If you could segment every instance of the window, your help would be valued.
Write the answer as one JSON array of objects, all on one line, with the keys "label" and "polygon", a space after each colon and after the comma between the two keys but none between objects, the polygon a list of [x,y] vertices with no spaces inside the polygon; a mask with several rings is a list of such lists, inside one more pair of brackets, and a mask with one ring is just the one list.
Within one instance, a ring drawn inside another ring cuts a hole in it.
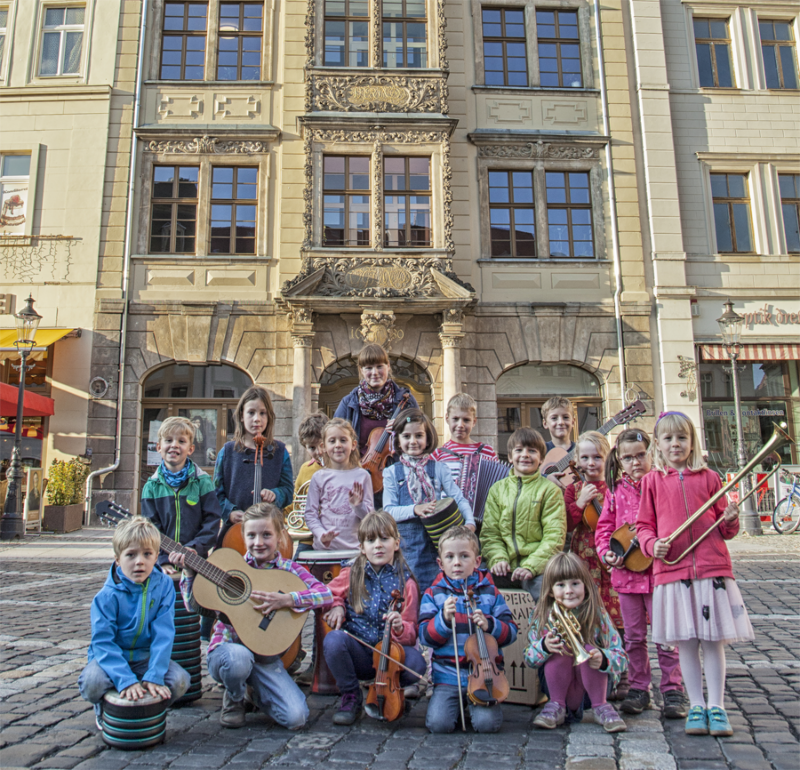
[{"label": "window", "polygon": [[482,23],[485,81],[486,85],[527,86],[528,82],[524,10],[505,8],[482,8]]},{"label": "window", "polygon": [[257,191],[258,172],[256,168],[240,167],[213,167],[212,172],[210,254],[255,254],[256,234]]},{"label": "window", "polygon": [[356,67],[369,67],[369,0],[325,0],[324,13],[324,55],[323,62],[325,66]]},{"label": "window", "polygon": [[263,5],[259,3],[240,3],[223,3],[220,7],[220,29],[217,74],[218,80],[260,80],[263,12]]},{"label": "window", "polygon": [[788,253],[800,253],[800,174],[779,174],[779,183],[784,227],[787,249]]},{"label": "window", "polygon": [[594,258],[591,200],[588,172],[549,172],[545,173],[546,181],[546,191],[550,257],[555,258]]},{"label": "window", "polygon": [[791,24],[785,21],[759,20],[759,24],[763,59],[767,88],[772,89],[798,89],[797,69],[795,58],[795,48]]},{"label": "window", "polygon": [[44,13],[39,72],[39,76],[51,76],[77,74],[80,70],[85,11],[84,7],[45,7]]},{"label": "window", "polygon": [[750,218],[750,207],[746,174],[729,174],[713,173],[710,175],[713,202],[717,245],[717,251],[721,253],[753,253]]},{"label": "window", "polygon": [[[170,80],[200,80],[204,79],[208,3],[174,2],[166,2],[164,9],[164,33],[162,43],[161,72],[160,78]],[[222,38],[219,45],[222,47]]]},{"label": "window", "polygon": [[583,84],[581,65],[578,23],[578,14],[574,11],[536,11],[537,24],[540,82],[543,87],[562,87],[581,88]]},{"label": "window", "polygon": [[728,23],[727,19],[701,18],[694,18],[694,30],[700,87],[733,88],[734,84],[730,53],[730,37],[728,29]]},{"label": "window", "polygon": [[341,156],[324,156],[323,167],[323,229],[322,246],[369,247],[371,242],[370,235],[370,158],[366,156],[345,157]]},{"label": "window", "polygon": [[4,52],[6,35],[7,34],[8,14],[8,8],[0,8],[0,73],[3,73]]},{"label": "window", "polygon": [[427,42],[425,0],[383,0],[382,7],[383,35],[383,68],[427,68]]},{"label": "window", "polygon": [[156,166],[153,170],[153,185],[151,210],[150,253],[180,253],[195,254],[198,190],[198,167]]},{"label": "window", "polygon": [[28,211],[27,205],[29,195],[31,155],[13,155],[0,155],[0,235],[12,235],[25,234]]},{"label": "window", "polygon": [[533,186],[533,171],[517,171],[493,170],[488,172],[491,240],[491,257],[508,257],[531,258],[536,257]]},{"label": "window", "polygon": [[384,183],[385,247],[430,247],[432,242],[431,235],[431,203],[430,158],[420,157],[405,158],[392,157],[384,159]]}]

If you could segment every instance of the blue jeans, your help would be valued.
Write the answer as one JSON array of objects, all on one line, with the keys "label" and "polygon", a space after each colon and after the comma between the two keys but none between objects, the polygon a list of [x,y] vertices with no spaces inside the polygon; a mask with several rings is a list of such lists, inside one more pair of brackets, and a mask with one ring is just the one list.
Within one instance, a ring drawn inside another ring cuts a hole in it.
[{"label": "blue jeans", "polygon": [[[433,733],[452,733],[460,721],[459,696],[457,686],[441,684],[435,686],[433,695],[429,702],[426,719],[426,727]],[[474,730],[479,733],[495,733],[500,730],[503,720],[503,712],[500,704],[489,707],[473,705],[468,699],[466,688],[462,688],[465,710],[468,714]]]},{"label": "blue jeans", "polygon": [[212,678],[223,685],[233,701],[240,701],[245,697],[246,685],[252,686],[258,707],[280,725],[291,730],[298,729],[304,725],[309,715],[309,711],[303,694],[284,668],[279,657],[271,663],[259,663],[252,652],[241,644],[225,642],[215,647],[207,657],[208,671]]},{"label": "blue jeans", "polygon": [[[341,693],[356,693],[359,688],[359,680],[371,679],[375,674],[373,663],[373,652],[341,631],[336,629],[326,635],[323,643],[325,659]],[[418,649],[405,646],[405,665],[421,674],[425,673],[426,663]],[[400,675],[400,685],[404,687],[417,683],[419,678],[403,670]]]},{"label": "blue jeans", "polygon": [[415,516],[414,520],[401,521],[397,523],[399,533],[401,537],[401,548],[408,564],[417,579],[421,594],[432,585],[440,570],[437,561],[438,554],[437,550],[419,518]]},{"label": "blue jeans", "polygon": [[[91,660],[79,676],[78,685],[82,697],[93,704],[100,704],[106,692],[115,689],[115,685],[96,660]],[[183,696],[190,686],[191,680],[189,673],[174,661],[170,661],[169,666],[164,678],[164,684],[170,689],[172,696],[167,705],[171,705],[174,701]],[[132,671],[140,680],[149,667],[149,659],[133,662],[129,664]]]}]

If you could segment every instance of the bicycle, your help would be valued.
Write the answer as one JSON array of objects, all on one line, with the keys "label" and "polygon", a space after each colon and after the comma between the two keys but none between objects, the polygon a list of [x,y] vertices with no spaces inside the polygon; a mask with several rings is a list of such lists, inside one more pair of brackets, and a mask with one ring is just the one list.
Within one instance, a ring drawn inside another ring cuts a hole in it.
[{"label": "bicycle", "polygon": [[775,530],[780,534],[790,534],[796,531],[800,525],[800,474],[791,474],[793,479],[791,488],[787,496],[777,502],[774,509],[772,519]]}]

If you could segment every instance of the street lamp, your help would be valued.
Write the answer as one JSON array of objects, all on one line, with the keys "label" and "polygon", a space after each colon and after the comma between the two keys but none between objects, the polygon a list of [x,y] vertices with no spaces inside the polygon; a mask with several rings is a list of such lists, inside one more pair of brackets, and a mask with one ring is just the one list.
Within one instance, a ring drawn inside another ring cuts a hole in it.
[{"label": "street lamp", "polygon": [[27,359],[35,344],[35,335],[42,317],[33,308],[33,297],[29,296],[23,309],[15,315],[17,339],[14,343],[21,357],[14,444],[11,463],[7,471],[8,484],[2,519],[0,523],[0,541],[23,537],[25,533],[25,523],[22,513],[22,498],[21,493],[22,465],[20,456],[22,432],[26,368]]},{"label": "street lamp", "polygon": [[[737,361],[741,346],[741,336],[743,325],[745,319],[733,310],[733,304],[729,299],[724,305],[724,314],[716,320],[719,325],[723,342],[731,362],[731,371],[734,399],[735,416],[737,436],[737,463],[739,469],[743,468],[748,460],[744,441],[739,384],[739,375]],[[759,515],[751,497],[742,504],[743,521],[744,529],[749,535],[759,535],[763,534]],[[743,483],[747,488],[748,482],[743,478]]]}]

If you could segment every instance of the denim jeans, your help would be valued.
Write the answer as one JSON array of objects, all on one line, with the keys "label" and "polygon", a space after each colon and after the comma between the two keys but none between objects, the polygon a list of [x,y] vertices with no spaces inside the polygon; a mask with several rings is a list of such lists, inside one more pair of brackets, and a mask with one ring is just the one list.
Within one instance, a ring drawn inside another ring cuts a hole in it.
[{"label": "denim jeans", "polygon": [[419,518],[415,516],[415,520],[401,521],[397,523],[399,533],[401,537],[401,548],[408,564],[418,581],[420,594],[432,585],[440,570],[437,561],[438,553]]},{"label": "denim jeans", "polygon": [[[371,679],[375,674],[373,663],[373,652],[341,631],[336,629],[326,635],[323,643],[325,659],[336,681],[339,690],[343,693],[356,693],[359,688],[359,680]],[[426,663],[419,651],[413,647],[404,647],[405,655],[405,665],[421,674],[425,673]],[[417,683],[419,678],[403,670],[400,675],[400,685],[404,687]]]},{"label": "denim jeans", "polygon": [[[435,686],[433,695],[429,702],[426,719],[426,726],[433,733],[452,733],[460,722],[459,695],[457,686],[441,684]],[[503,720],[502,708],[500,704],[489,707],[473,705],[468,699],[466,688],[462,688],[465,710],[468,714],[474,730],[479,733],[495,733],[500,730]]]},{"label": "denim jeans", "polygon": [[279,658],[270,663],[259,663],[252,652],[241,644],[233,643],[222,643],[213,649],[207,657],[208,671],[212,678],[223,685],[233,701],[240,701],[245,697],[246,685],[252,686],[258,707],[280,725],[292,730],[301,728],[308,718],[309,712],[305,697],[283,666]]}]

